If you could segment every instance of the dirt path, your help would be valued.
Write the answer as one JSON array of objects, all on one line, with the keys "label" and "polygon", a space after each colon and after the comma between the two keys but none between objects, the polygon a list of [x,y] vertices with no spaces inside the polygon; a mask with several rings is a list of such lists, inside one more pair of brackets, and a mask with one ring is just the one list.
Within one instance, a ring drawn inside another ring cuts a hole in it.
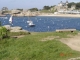
[{"label": "dirt path", "polygon": [[59,36],[49,36],[45,38],[44,38],[41,40],[39,41],[45,41],[54,40],[55,38],[59,38]]},{"label": "dirt path", "polygon": [[77,33],[79,34],[70,38],[64,38],[60,39],[60,41],[67,45],[72,49],[78,51],[80,51],[80,33]]}]

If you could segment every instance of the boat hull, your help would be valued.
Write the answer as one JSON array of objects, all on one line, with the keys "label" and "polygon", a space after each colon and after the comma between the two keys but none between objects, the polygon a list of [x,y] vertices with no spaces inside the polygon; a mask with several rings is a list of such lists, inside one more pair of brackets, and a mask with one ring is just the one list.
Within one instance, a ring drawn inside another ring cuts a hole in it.
[{"label": "boat hull", "polygon": [[35,25],[28,25],[31,27],[35,27]]}]

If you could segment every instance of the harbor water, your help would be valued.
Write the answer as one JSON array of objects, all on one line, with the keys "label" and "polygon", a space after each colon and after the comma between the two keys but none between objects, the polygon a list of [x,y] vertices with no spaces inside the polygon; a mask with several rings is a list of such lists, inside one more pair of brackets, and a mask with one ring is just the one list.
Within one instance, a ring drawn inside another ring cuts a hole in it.
[{"label": "harbor water", "polygon": [[29,19],[32,20],[35,25],[35,27],[29,27],[27,22],[28,20],[28,17],[13,17],[12,21],[13,19],[13,23],[11,24],[10,25],[9,20],[10,16],[5,16],[7,17],[0,17],[1,24],[4,25],[18,26],[23,27],[21,28],[29,31],[32,32],[42,32],[55,31],[57,29],[75,29],[80,30],[80,18],[76,18],[72,17],[74,18],[70,17],[50,17],[52,16],[46,17],[47,16],[43,17],[45,16],[40,17],[42,16],[30,17]]}]

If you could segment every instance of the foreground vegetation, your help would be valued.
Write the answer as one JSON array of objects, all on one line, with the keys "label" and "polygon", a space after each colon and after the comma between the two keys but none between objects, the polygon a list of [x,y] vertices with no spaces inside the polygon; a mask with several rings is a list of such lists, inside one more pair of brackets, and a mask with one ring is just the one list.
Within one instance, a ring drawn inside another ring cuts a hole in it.
[{"label": "foreground vegetation", "polygon": [[[59,39],[60,38],[61,38],[65,37],[64,38],[69,37],[66,35],[70,34],[68,35],[76,35],[77,33],[78,32],[73,33],[67,32],[68,33],[63,33],[49,32],[44,32],[40,33],[31,33],[31,35],[25,35],[24,37],[15,39],[15,38],[4,39],[0,41],[0,60],[66,60],[73,57],[79,57],[80,56],[80,52],[75,51],[70,48],[66,45],[60,42]],[[40,41],[44,38],[47,38],[49,36],[59,36],[59,38],[54,38],[56,39],[45,41]]]}]

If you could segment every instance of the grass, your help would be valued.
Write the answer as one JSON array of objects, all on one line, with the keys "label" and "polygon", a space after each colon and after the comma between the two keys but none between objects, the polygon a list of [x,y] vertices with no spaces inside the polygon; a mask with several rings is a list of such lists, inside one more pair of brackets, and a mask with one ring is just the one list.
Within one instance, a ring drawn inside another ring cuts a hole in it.
[{"label": "grass", "polygon": [[44,32],[42,33],[32,33],[31,35],[27,35],[24,37],[16,39],[13,38],[1,40],[0,43],[0,60],[66,60],[73,57],[79,57],[80,56],[80,52],[75,51],[70,48],[66,45],[62,43],[57,39],[56,39],[49,41],[43,41],[45,42],[40,41],[40,40],[49,36],[60,36],[60,38],[66,37],[64,38],[66,38],[68,34],[75,35],[78,33],[76,32],[72,33],[68,32],[70,33],[63,33],[49,32]]},{"label": "grass", "polygon": [[11,32],[10,31],[9,36],[16,36],[25,35],[29,35],[31,33],[29,32]]}]

